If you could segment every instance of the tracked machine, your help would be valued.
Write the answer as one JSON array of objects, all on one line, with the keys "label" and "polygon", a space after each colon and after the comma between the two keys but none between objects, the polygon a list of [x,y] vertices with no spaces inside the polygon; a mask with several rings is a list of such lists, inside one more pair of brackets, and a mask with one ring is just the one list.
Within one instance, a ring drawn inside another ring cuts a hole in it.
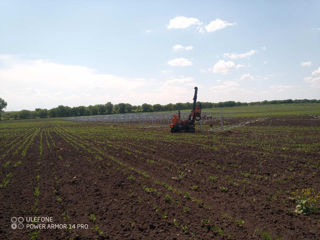
[{"label": "tracked machine", "polygon": [[198,88],[196,87],[193,89],[195,90],[193,100],[193,107],[191,112],[187,120],[181,120],[180,117],[180,111],[178,111],[178,116],[177,114],[173,115],[172,122],[170,125],[171,131],[172,133],[183,132],[195,132],[195,121],[199,121],[201,118],[201,107],[200,103],[197,103],[197,96]]}]

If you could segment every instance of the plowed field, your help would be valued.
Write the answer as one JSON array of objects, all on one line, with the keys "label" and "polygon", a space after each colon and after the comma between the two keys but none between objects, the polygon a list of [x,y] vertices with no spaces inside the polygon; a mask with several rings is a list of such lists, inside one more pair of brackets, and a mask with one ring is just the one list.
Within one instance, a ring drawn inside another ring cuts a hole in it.
[{"label": "plowed field", "polygon": [[[276,117],[216,133],[206,132],[171,134],[168,127],[156,127],[144,128],[139,125],[96,123],[80,123],[54,120],[0,123],[0,239],[320,239],[320,216],[315,209],[308,214],[295,214],[299,192],[309,192],[317,194],[320,190],[320,120],[307,117]],[[51,221],[35,219],[31,222],[30,217],[51,217]],[[316,208],[320,200],[313,194]],[[57,224],[50,230],[49,224]]]}]

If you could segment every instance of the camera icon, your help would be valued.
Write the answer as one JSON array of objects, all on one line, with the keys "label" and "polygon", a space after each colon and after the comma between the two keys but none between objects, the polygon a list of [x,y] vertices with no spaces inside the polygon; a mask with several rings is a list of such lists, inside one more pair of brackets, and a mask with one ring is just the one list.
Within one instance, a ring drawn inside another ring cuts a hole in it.
[{"label": "camera icon", "polygon": [[11,228],[14,230],[18,228],[19,229],[23,229],[24,227],[24,223],[23,225],[24,219],[23,217],[11,217]]},{"label": "camera icon", "polygon": [[11,228],[14,230],[18,228],[16,227],[18,227],[16,223],[12,223],[11,226]]}]

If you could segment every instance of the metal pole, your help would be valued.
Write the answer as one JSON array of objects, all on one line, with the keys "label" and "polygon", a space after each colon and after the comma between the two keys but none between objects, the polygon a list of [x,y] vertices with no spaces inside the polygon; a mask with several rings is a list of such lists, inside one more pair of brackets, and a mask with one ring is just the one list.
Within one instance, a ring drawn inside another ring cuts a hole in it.
[{"label": "metal pole", "polygon": [[222,108],[220,108],[220,120],[221,130],[224,130],[223,125],[223,117]]}]

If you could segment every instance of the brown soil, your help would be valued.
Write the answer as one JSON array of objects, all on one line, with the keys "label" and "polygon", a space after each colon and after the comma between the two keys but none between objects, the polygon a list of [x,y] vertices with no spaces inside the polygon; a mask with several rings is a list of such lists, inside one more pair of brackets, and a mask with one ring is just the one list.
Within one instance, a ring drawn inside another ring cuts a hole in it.
[{"label": "brown soil", "polygon": [[[296,189],[311,188],[320,190],[320,179],[319,175],[320,163],[320,136],[319,121],[307,118],[270,118],[228,131],[216,133],[177,134],[173,135],[166,129],[153,129],[143,130],[134,126],[129,127],[96,123],[74,123],[62,126],[53,124],[40,126],[41,130],[28,148],[26,156],[21,155],[22,149],[15,154],[13,150],[3,157],[7,149],[1,148],[1,182],[9,173],[13,173],[8,185],[0,189],[0,239],[210,239],[270,239],[320,239],[320,216],[316,214],[306,215],[298,215],[294,213],[296,203],[289,198]],[[89,229],[49,230],[11,229],[11,217],[46,216],[53,217],[54,223],[75,224],[88,224]],[[17,141],[9,140],[16,149],[23,143],[18,141],[17,135]],[[3,163],[10,161],[9,166],[3,167]],[[20,139],[30,136],[30,131]],[[14,166],[19,160],[23,161],[20,165]],[[38,187],[40,194],[35,193]]]}]

